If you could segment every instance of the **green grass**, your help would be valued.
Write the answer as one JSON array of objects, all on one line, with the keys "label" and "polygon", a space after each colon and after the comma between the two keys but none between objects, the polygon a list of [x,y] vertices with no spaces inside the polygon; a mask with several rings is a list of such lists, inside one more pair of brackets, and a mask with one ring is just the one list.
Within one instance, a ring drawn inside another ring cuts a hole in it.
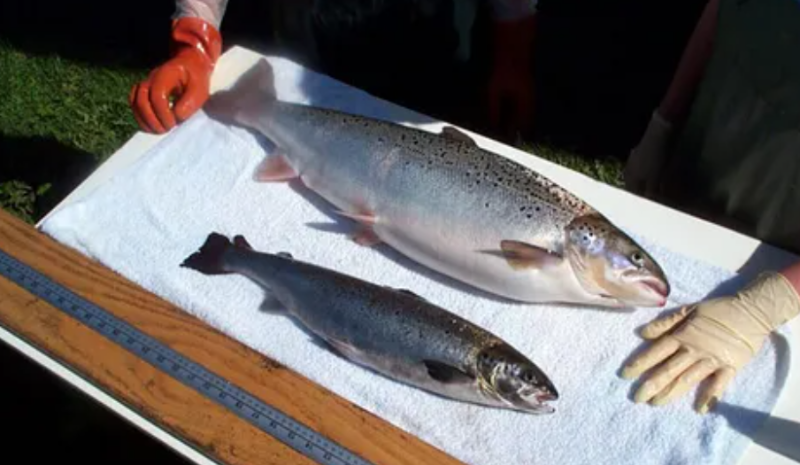
[{"label": "green grass", "polygon": [[561,165],[590,177],[604,183],[620,188],[624,188],[624,183],[622,175],[624,166],[621,161],[615,160],[588,160],[568,150],[553,147],[548,145],[540,144],[531,144],[522,142],[517,144],[520,149],[534,154],[539,157]]},{"label": "green grass", "polygon": [[[136,124],[128,109],[127,98],[131,85],[143,76],[144,72],[121,71],[92,67],[63,60],[57,56],[31,56],[17,50],[5,43],[0,43],[0,137],[20,139],[38,137],[56,141],[65,147],[91,154],[96,164],[100,163],[136,132]],[[47,192],[49,181],[32,186],[27,179],[8,179],[8,173],[0,173],[0,206],[28,222],[34,222],[34,206],[38,198]],[[21,157],[25,155],[10,153],[3,157]]]},{"label": "green grass", "polygon": [[[25,54],[0,40],[0,137],[27,138],[41,137],[54,140],[66,149],[63,154],[47,154],[51,156],[69,156],[76,151],[90,154],[95,164],[100,164],[136,132],[137,127],[126,101],[131,86],[146,75],[147,70],[126,71],[96,67],[64,60],[57,56],[36,56]],[[54,178],[33,184],[29,180],[9,178],[7,174],[0,173],[0,206],[29,222],[35,222],[37,200],[48,192],[50,184],[57,181],[58,173],[50,174]],[[609,184],[621,187],[621,167],[619,163],[587,160],[567,151],[547,146],[519,143],[520,148]],[[16,154],[3,154],[12,157]]]},{"label": "green grass", "polygon": [[136,131],[136,125],[128,107],[127,98],[132,84],[143,77],[143,73],[96,68],[63,60],[57,56],[29,56],[0,41],[0,87],[4,94],[0,102],[0,132],[8,136],[49,136],[66,145],[95,155],[97,161],[101,161],[111,154]]}]

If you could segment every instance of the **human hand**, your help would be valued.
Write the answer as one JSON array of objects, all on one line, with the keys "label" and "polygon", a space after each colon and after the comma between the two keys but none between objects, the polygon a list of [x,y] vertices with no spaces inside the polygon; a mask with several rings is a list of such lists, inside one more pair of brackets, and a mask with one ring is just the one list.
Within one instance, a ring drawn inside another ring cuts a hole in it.
[{"label": "human hand", "polygon": [[635,403],[649,402],[654,405],[664,405],[684,394],[707,377],[714,377],[698,398],[695,409],[703,415],[715,404],[738,371],[756,356],[768,336],[773,330],[800,313],[800,297],[789,281],[780,273],[764,273],[735,295],[709,300],[685,307],[675,313],[646,325],[642,332],[643,338],[656,341],[647,350],[623,368],[622,377],[632,379],[653,367],[653,372],[635,393]]},{"label": "human hand", "polygon": [[[129,103],[138,124],[143,131],[154,133],[165,133],[191,116],[202,107],[209,97],[210,79],[215,63],[221,52],[221,37],[218,31],[208,23],[198,18],[185,17],[175,21],[172,34],[173,55],[168,61],[153,70],[145,80],[133,86],[129,96]],[[174,106],[168,101],[172,95],[176,98]]]}]

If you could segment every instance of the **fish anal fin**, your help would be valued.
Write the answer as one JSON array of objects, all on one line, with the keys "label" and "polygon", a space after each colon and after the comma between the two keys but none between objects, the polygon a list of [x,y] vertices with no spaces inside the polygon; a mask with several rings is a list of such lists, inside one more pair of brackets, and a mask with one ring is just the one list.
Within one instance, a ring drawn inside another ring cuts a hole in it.
[{"label": "fish anal fin", "polygon": [[347,212],[340,210],[336,210],[336,214],[340,215],[366,225],[374,225],[377,221],[375,216],[371,213],[366,211],[358,213]]},{"label": "fish anal fin", "polygon": [[534,245],[519,241],[511,240],[502,240],[501,246],[502,253],[508,264],[515,270],[530,269],[543,269],[560,264],[563,261],[561,256]]},{"label": "fish anal fin", "polygon": [[246,239],[243,235],[236,235],[233,239],[233,245],[236,247],[248,250],[253,250],[253,248]]},{"label": "fish anal fin", "polygon": [[475,378],[458,368],[448,364],[436,361],[428,360],[423,360],[429,376],[436,381],[446,384],[461,384],[474,382]]},{"label": "fish anal fin", "polygon": [[362,246],[371,247],[376,245],[382,242],[382,241],[377,235],[372,228],[372,227],[364,225],[357,228],[355,232],[351,235],[351,239],[356,243]]},{"label": "fish anal fin", "polygon": [[254,180],[261,182],[281,182],[290,180],[299,177],[298,173],[292,168],[288,161],[284,152],[278,151],[265,158],[257,167],[253,175]]},{"label": "fish anal fin", "polygon": [[441,130],[441,135],[446,138],[464,143],[473,146],[477,146],[477,143],[468,135],[462,131],[452,126],[446,126]]}]

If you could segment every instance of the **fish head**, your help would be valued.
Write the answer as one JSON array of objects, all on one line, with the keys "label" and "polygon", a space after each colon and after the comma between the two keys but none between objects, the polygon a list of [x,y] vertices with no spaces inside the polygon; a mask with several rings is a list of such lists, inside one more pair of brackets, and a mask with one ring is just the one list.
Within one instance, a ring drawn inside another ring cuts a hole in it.
[{"label": "fish head", "polygon": [[477,370],[480,388],[487,395],[516,410],[539,414],[547,414],[552,413],[556,410],[545,402],[558,399],[558,392],[553,384],[541,369],[523,355],[508,345],[501,343],[481,350],[477,358]]},{"label": "fish head", "polygon": [[662,268],[650,255],[629,236],[615,226],[606,218],[598,214],[591,214],[575,218],[566,228],[566,241],[565,252],[578,280],[585,290],[605,301],[612,307],[664,307],[670,292],[670,285]]}]

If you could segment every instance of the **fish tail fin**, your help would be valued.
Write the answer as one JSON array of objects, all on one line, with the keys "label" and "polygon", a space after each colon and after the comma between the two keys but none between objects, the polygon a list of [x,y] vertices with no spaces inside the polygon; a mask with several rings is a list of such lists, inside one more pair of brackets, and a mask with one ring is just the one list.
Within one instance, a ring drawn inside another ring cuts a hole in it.
[{"label": "fish tail fin", "polygon": [[192,254],[181,263],[181,267],[189,268],[208,275],[226,274],[232,272],[226,268],[225,260],[225,253],[232,248],[252,249],[247,242],[242,236],[236,236],[233,242],[224,236],[216,232],[212,232],[198,251]]},{"label": "fish tail fin", "polygon": [[239,78],[229,89],[216,92],[208,100],[204,106],[204,111],[212,118],[224,123],[245,126],[252,126],[259,116],[269,112],[271,105],[277,100],[273,68],[266,59],[262,58]]}]

